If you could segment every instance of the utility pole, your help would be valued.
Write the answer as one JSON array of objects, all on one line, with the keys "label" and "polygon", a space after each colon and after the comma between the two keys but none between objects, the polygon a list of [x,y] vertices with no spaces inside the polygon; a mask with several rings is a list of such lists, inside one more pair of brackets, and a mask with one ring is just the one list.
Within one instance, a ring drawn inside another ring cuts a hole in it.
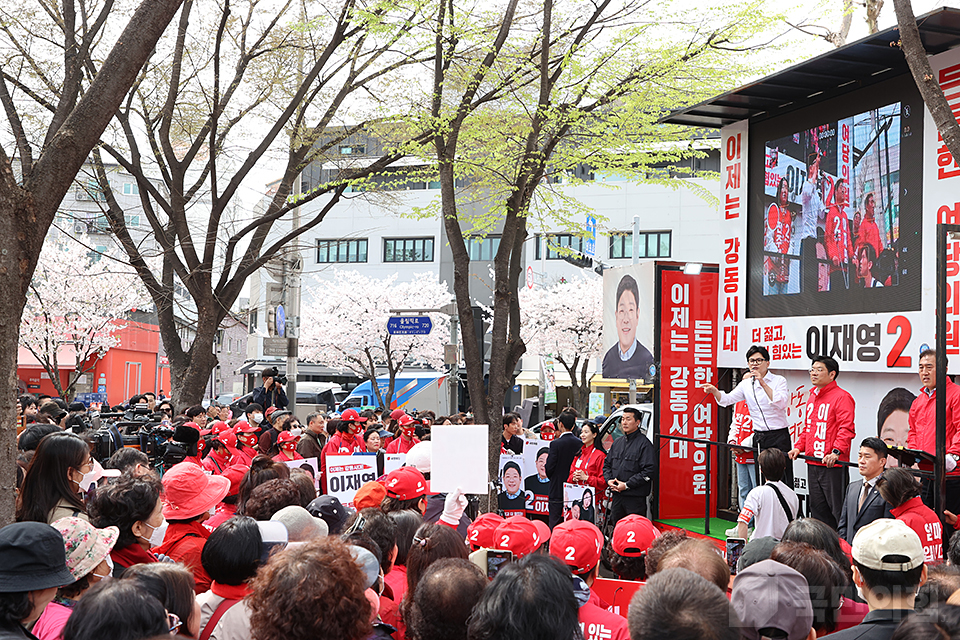
[{"label": "utility pole", "polygon": [[[288,382],[286,391],[289,403],[287,408],[294,416],[296,411],[296,393],[298,369],[298,347],[300,312],[301,290],[302,256],[296,244],[290,252],[285,252],[283,259],[283,297],[286,309],[287,318],[284,335],[287,339],[287,357],[286,374],[288,378]],[[293,209],[292,230],[298,229],[300,225],[300,210],[299,206]],[[295,193],[299,196],[301,189],[301,179],[298,175],[294,187]],[[300,241],[294,240],[295,244]]]}]

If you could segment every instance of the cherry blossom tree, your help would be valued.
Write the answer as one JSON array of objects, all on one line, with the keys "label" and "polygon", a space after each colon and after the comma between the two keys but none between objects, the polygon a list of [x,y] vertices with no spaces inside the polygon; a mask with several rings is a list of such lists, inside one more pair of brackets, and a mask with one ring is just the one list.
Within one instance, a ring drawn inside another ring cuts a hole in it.
[{"label": "cherry blossom tree", "polygon": [[[446,284],[438,281],[433,273],[415,274],[411,282],[397,282],[397,274],[383,279],[368,278],[355,271],[334,271],[333,281],[320,280],[311,293],[304,292],[305,296],[312,294],[316,302],[303,306],[299,345],[301,357],[332,368],[349,371],[370,380],[380,406],[389,407],[394,395],[396,377],[406,365],[426,365],[438,370],[443,367],[444,345],[449,341],[449,319],[443,314],[429,314],[433,323],[432,331],[426,336],[391,335],[386,331],[391,309],[438,309],[454,300]],[[390,378],[386,393],[382,393],[376,382],[378,370]]]},{"label": "cherry blossom tree", "polygon": [[[42,365],[60,396],[68,400],[73,397],[75,388],[81,376],[93,369],[98,359],[121,342],[115,334],[126,326],[123,320],[126,314],[146,300],[146,294],[133,270],[128,266],[105,257],[93,261],[78,243],[47,242],[44,246],[27,293],[27,298],[20,325],[19,345],[28,350]],[[60,362],[59,357],[71,349],[75,352],[75,362]],[[66,381],[61,375],[66,371]]]},{"label": "cherry blossom tree", "polygon": [[590,389],[588,377],[588,367],[592,358],[600,356],[602,352],[602,280],[580,278],[557,283],[548,288],[523,289],[519,295],[521,322],[521,337],[533,353],[549,354],[566,369],[573,389],[573,406],[583,415],[587,415]]}]

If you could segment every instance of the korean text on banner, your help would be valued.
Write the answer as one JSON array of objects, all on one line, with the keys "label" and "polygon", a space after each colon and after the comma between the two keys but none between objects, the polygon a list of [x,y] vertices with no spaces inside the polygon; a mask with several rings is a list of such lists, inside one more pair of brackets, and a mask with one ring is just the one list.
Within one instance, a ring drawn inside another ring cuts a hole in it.
[{"label": "korean text on banner", "polygon": [[405,465],[406,455],[405,453],[388,454],[390,453],[386,454],[385,453],[384,474],[388,474],[397,469]]},{"label": "korean text on banner", "polygon": [[[716,441],[716,407],[711,398],[707,402],[699,388],[704,383],[716,384],[717,274],[705,271],[695,276],[672,270],[662,270],[661,275],[661,359],[660,434]],[[661,518],[703,517],[704,512],[704,495],[709,492],[709,479],[707,475],[707,445],[678,440],[666,440],[660,448],[660,466]],[[712,466],[716,470],[716,448],[710,448]]]},{"label": "korean text on banner", "polygon": [[745,315],[746,293],[746,230],[748,125],[747,121],[742,121],[721,129],[721,174],[723,186],[722,202],[723,212],[720,224],[723,247],[723,258],[720,265],[720,278],[722,283],[719,306],[721,314],[717,337],[720,353],[740,354],[739,322]]},{"label": "korean text on banner", "polygon": [[362,485],[377,479],[377,461],[376,456],[363,456],[328,455],[326,459],[326,471],[327,493],[337,498],[343,505],[352,507],[354,498],[357,491]]},{"label": "korean text on banner", "polygon": [[449,493],[459,487],[467,494],[486,494],[489,480],[488,463],[489,438],[487,425],[434,425],[431,431],[432,451],[431,490],[440,493]]}]

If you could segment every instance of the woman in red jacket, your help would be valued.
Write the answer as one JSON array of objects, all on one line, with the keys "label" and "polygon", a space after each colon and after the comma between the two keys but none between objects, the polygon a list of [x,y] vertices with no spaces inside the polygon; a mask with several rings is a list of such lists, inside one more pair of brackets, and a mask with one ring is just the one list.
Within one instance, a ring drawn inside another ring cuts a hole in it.
[{"label": "woman in red jacket", "polygon": [[580,435],[583,445],[580,453],[574,460],[570,468],[570,473],[567,481],[574,484],[587,485],[595,489],[596,503],[601,504],[606,488],[606,483],[603,477],[603,469],[606,453],[595,446],[595,440],[599,433],[599,425],[587,421],[582,427]]},{"label": "woman in red jacket", "polygon": [[924,504],[919,496],[921,488],[919,481],[906,469],[897,467],[885,470],[876,483],[876,487],[882,498],[891,505],[891,514],[897,519],[902,521],[917,533],[921,542],[927,564],[939,564],[943,562],[942,524],[935,512]]}]

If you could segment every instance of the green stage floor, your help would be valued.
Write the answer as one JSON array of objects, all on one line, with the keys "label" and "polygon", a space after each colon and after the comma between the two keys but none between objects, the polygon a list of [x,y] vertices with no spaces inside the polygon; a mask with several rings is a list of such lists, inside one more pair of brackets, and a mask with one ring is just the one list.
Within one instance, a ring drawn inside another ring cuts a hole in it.
[{"label": "green stage floor", "polygon": [[662,520],[655,521],[657,524],[661,523],[703,535],[707,535],[712,538],[722,541],[726,540],[725,531],[733,526],[737,523],[724,519],[716,518],[710,518],[710,534],[705,534],[704,519],[702,518],[688,519]]}]

